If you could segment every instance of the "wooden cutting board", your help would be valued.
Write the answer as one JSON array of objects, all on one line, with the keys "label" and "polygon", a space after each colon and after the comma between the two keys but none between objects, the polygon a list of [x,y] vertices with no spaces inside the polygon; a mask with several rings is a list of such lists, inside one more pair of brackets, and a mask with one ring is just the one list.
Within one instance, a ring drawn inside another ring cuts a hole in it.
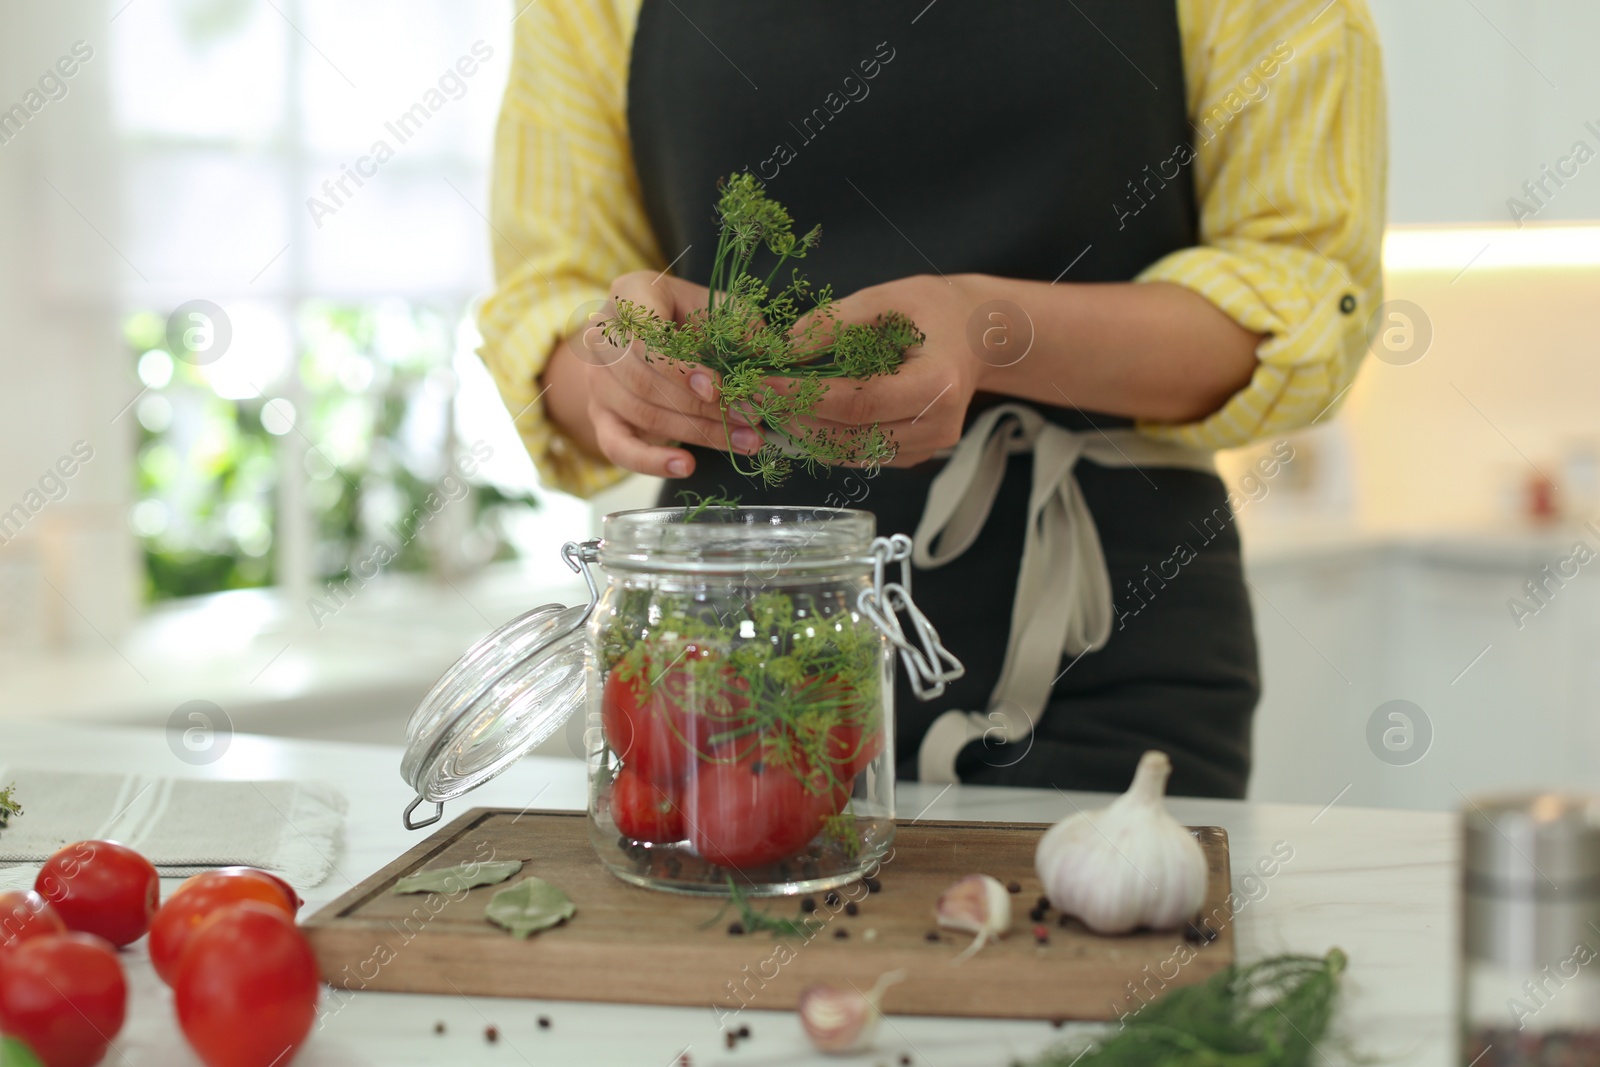
[{"label": "wooden cutting board", "polygon": [[[901,821],[874,894],[859,882],[840,889],[837,908],[815,894],[821,930],[809,939],[727,933],[733,910],[708,927],[720,901],[637,888],[611,875],[593,852],[583,813],[474,809],[460,816],[304,923],[327,982],[338,988],[707,1006],[720,1018],[743,1007],[786,1010],[809,983],[854,984],[865,990],[883,973],[902,968],[908,977],[888,991],[883,1010],[894,1013],[1050,1019],[1110,1019],[1132,1011],[1167,988],[1199,982],[1234,961],[1227,836],[1220,827],[1194,828],[1211,866],[1208,896],[1202,912],[1213,939],[1177,930],[1103,938],[1047,913],[1048,943],[1037,943],[1028,914],[1042,892],[1033,868],[1034,847],[1045,824]],[[979,871],[1019,885],[1009,934],[956,966],[950,963],[970,941],[969,935],[945,930],[932,942],[934,900],[956,878]],[[482,918],[492,894],[531,873],[565,890],[578,909],[567,923],[520,941]],[[526,860],[523,871],[506,883],[455,894],[394,895],[390,888],[404,874],[490,858]],[[755,907],[790,919],[800,915],[793,898],[754,900]],[[858,902],[857,916],[844,911],[849,901]]]}]

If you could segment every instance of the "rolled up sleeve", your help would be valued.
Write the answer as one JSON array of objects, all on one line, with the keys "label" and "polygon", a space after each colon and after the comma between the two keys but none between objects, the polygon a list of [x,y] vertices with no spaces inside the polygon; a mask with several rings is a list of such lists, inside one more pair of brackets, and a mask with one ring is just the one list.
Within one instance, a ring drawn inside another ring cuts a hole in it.
[{"label": "rolled up sleeve", "polygon": [[544,2],[527,6],[517,20],[511,70],[496,132],[491,201],[491,229],[497,288],[479,310],[482,356],[546,485],[585,497],[620,480],[627,472],[583,451],[546,417],[539,378],[557,342],[582,322],[592,302],[606,298],[611,279],[628,271],[661,267],[660,256],[643,207],[629,147],[626,119],[626,80],[636,4]]},{"label": "rolled up sleeve", "polygon": [[1220,409],[1199,422],[1185,424],[1141,423],[1147,435],[1202,448],[1229,448],[1308,425],[1331,413],[1350,385],[1367,347],[1366,324],[1382,298],[1381,245],[1385,214],[1386,134],[1384,92],[1378,39],[1364,0],[1180,0],[1201,244],[1166,256],[1142,273],[1138,280],[1171,282],[1200,294],[1245,328],[1264,335],[1252,380]]}]

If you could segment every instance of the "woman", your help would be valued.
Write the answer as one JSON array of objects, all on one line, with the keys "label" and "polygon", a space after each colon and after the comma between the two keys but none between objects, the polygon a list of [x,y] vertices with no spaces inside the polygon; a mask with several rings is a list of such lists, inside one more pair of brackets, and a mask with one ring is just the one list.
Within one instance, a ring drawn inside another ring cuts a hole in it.
[{"label": "woman", "polygon": [[[853,503],[876,512],[880,532],[919,533],[916,597],[968,671],[933,705],[898,699],[898,768],[902,777],[1120,791],[1147,747],[1169,752],[1173,793],[1242,797],[1248,780],[1250,722],[1258,692],[1254,636],[1226,490],[1206,461],[1210,451],[1284,433],[1324,417],[1354,377],[1379,295],[1385,136],[1378,45],[1364,0],[1077,0],[1073,4],[831,1],[778,7],[719,0],[550,0],[523,9],[497,143],[494,222],[500,288],[482,310],[483,354],[548,484],[585,495],[636,471],[669,479],[662,496],[723,490],[746,503]],[[586,326],[609,298],[624,297],[676,318],[703,304],[715,239],[716,179],[748,168],[804,228],[822,223],[823,243],[800,265],[813,282],[833,284],[845,322],[901,310],[928,335],[896,375],[833,386],[816,417],[839,425],[883,424],[899,446],[895,461],[870,480],[843,469],[765,489],[740,478],[721,449],[751,453],[760,442],[748,427],[725,437],[712,376],[606,348]]]}]

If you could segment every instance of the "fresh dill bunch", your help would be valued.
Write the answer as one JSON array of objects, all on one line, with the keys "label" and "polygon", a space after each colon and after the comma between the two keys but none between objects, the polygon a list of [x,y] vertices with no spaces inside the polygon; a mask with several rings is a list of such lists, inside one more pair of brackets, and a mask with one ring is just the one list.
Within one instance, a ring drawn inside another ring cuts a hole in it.
[{"label": "fresh dill bunch", "polygon": [[[604,338],[620,348],[639,340],[650,358],[707,366],[721,377],[721,407],[725,433],[730,411],[749,421],[764,443],[747,462],[729,447],[728,455],[736,471],[770,486],[784,482],[797,464],[810,474],[847,463],[859,463],[871,473],[895,455],[895,446],[876,424],[831,431],[807,424],[831,379],[864,380],[898,371],[908,349],[922,344],[926,337],[905,314],[888,310],[874,323],[839,323],[830,285],[815,289],[795,267],[780,287],[775,287],[788,260],[801,259],[820,242],[820,225],[797,237],[792,218],[753,175],[742,171],[719,182],[719,233],[706,308],[693,311],[683,323],[672,322],[631,301],[618,299],[615,316],[602,324]],[[764,276],[752,270],[753,259],[763,250],[778,259]]]},{"label": "fresh dill bunch", "polygon": [[1348,962],[1344,952],[1334,947],[1323,957],[1282,955],[1244,966],[1232,966],[1197,985],[1178,988],[1139,1010],[1111,1038],[1065,1043],[1016,1067],[1311,1067],[1318,1045],[1336,1010],[1341,976]]},{"label": "fresh dill bunch", "polygon": [[0,790],[0,829],[6,828],[9,824],[11,817],[23,814],[23,809],[16,800],[14,795],[15,785],[11,784]]}]

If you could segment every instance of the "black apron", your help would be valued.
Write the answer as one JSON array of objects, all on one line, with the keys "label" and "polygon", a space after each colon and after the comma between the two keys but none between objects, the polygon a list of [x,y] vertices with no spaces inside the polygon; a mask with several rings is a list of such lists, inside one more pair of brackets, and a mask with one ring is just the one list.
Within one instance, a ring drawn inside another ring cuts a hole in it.
[{"label": "black apron", "polygon": [[[973,272],[1044,281],[1124,282],[1169,252],[1197,244],[1196,197],[1180,146],[1189,146],[1180,37],[1174,0],[1080,0],[1067,6],[1014,0],[827,0],[783,5],[734,0],[645,0],[639,17],[628,82],[628,122],[643,198],[662,251],[680,277],[706,285],[716,244],[717,178],[748,168],[788,208],[799,230],[822,224],[822,244],[798,265],[814,284],[831,283],[837,295],[913,274]],[[1084,460],[1075,472],[1093,513],[1110,570],[1117,620],[1105,648],[1068,661],[1031,740],[1009,745],[972,742],[956,762],[963,782],[1121,791],[1143,750],[1160,747],[1173,759],[1172,793],[1242,798],[1249,773],[1251,719],[1259,691],[1255,643],[1235,527],[1221,482],[1213,475],[1177,469],[1109,469]],[[919,743],[931,721],[948,708],[985,709],[1004,657],[1024,532],[1032,457],[1013,456],[986,528],[958,561],[914,575],[915,598],[968,671],[938,702],[919,703],[901,677],[895,697],[899,777],[915,778]],[[664,487],[662,504],[678,504],[681,489],[737,496],[741,503],[854,506],[875,512],[880,534],[915,532],[938,461],[867,477],[844,468],[816,478],[798,471],[770,490],[738,475],[722,452],[693,447],[696,473]],[[1037,404],[1044,416],[1071,429],[1127,425],[1127,420]],[[971,413],[1003,398],[978,396]]]}]

